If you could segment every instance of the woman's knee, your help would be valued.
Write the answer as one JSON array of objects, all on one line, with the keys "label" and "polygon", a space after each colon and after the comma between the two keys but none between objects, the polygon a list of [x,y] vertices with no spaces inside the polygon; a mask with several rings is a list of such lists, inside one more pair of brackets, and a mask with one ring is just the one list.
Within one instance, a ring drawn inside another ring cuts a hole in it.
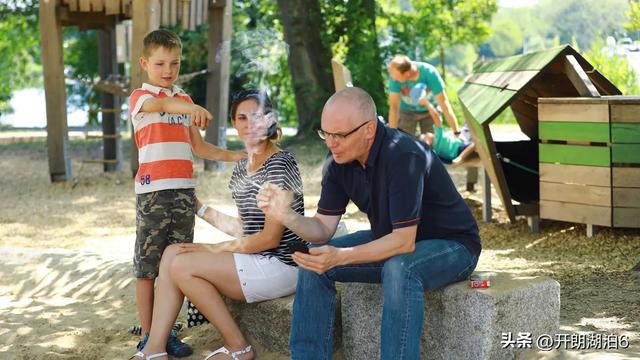
[{"label": "woman's knee", "polygon": [[160,272],[162,273],[164,268],[165,271],[169,271],[172,263],[173,261],[176,257],[179,249],[178,244],[172,244],[165,248],[165,249],[162,255],[160,265]]},{"label": "woman's knee", "polygon": [[193,272],[193,261],[189,259],[188,253],[174,256],[169,266],[169,272],[172,279],[177,282],[183,280],[192,276]]}]

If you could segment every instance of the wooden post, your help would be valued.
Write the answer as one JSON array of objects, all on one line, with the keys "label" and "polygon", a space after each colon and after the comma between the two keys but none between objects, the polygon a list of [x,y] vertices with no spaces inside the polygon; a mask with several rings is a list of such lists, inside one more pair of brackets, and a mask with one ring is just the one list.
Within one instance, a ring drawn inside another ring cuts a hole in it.
[{"label": "wooden post", "polygon": [[[228,113],[230,54],[230,46],[232,26],[232,5],[230,0],[217,0],[209,8],[208,19],[209,23],[208,42],[208,57],[207,66],[210,71],[207,76],[207,83],[206,106],[214,116],[214,122],[206,129],[205,140],[222,148],[226,148],[226,133]],[[224,171],[224,163],[212,161],[205,161],[205,171]]]},{"label": "wooden post", "polygon": [[43,71],[46,103],[47,125],[47,141],[50,178],[52,182],[71,180],[72,176],[70,162],[68,155],[68,134],[66,96],[64,76],[62,37],[62,28],[60,16],[58,9],[58,0],[40,0],[39,7]]},{"label": "wooden post", "polygon": [[491,195],[491,181],[489,176],[487,172],[483,169],[482,173],[483,173],[482,181],[483,193],[483,203],[482,212],[483,222],[488,223],[492,222],[492,211],[491,204],[492,200]]},{"label": "wooden post", "polygon": [[[110,172],[119,171],[121,168],[121,160],[120,141],[116,135],[118,131],[120,116],[120,112],[102,111],[103,150],[103,160],[116,160],[114,161],[106,161],[104,164],[104,172]],[[98,60],[99,74],[101,79],[105,79],[110,75],[118,74],[116,46],[115,25],[98,30]],[[100,92],[101,109],[120,109],[120,98],[110,93]]]},{"label": "wooden post", "polygon": [[[139,59],[142,55],[143,51],[143,40],[147,33],[160,27],[160,0],[137,0],[132,2],[132,31],[131,58],[130,62],[131,66],[131,89],[135,89],[140,87],[144,81],[147,81],[147,75],[142,69],[139,64]],[[138,167],[138,152],[135,143],[135,138],[132,125],[130,126],[132,134],[131,139],[132,143],[131,148],[131,161],[130,166],[133,176],[136,175]]]}]

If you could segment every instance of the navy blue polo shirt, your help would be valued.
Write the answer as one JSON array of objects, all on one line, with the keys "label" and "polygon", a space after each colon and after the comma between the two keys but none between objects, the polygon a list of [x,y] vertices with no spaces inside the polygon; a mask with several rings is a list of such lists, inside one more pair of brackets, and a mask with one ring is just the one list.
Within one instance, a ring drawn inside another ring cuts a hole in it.
[{"label": "navy blue polo shirt", "polygon": [[444,239],[458,241],[474,255],[479,257],[481,246],[477,224],[470,210],[458,192],[444,166],[426,144],[396,129],[389,128],[378,121],[375,138],[364,168],[360,164],[357,160],[346,164],[338,164],[332,159],[327,165],[325,174],[322,181],[322,188],[317,212],[324,215],[335,216],[344,214],[350,199],[363,212],[367,214],[375,240],[390,233],[395,229],[414,225],[418,225],[416,240]]}]

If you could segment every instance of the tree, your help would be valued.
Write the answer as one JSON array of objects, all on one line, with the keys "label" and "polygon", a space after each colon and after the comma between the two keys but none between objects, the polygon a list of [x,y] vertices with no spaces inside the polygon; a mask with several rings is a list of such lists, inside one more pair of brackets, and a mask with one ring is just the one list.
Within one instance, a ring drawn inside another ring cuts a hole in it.
[{"label": "tree", "polygon": [[621,90],[624,95],[640,95],[640,87],[637,75],[626,57],[622,57],[610,54],[606,47],[604,39],[598,39],[592,43],[590,48],[584,52],[584,56],[593,66],[613,83],[617,87]]},{"label": "tree", "polygon": [[[490,33],[489,25],[492,17],[498,8],[495,0],[412,0],[412,9],[407,7],[403,3],[387,0],[385,4],[386,17],[390,28],[388,35],[393,42],[400,43],[399,45],[390,45],[390,49],[404,50],[395,53],[404,53],[414,58],[425,57],[432,53],[438,52],[442,69],[442,77],[446,77],[445,64],[445,49],[460,44],[480,44]],[[417,44],[422,48],[416,49]]]},{"label": "tree", "polygon": [[380,114],[387,114],[386,98],[383,74],[386,70],[381,55],[376,24],[376,14],[378,8],[374,0],[354,0],[345,2],[341,0],[324,0],[323,5],[323,15],[326,23],[322,34],[325,45],[333,50],[333,57],[345,64],[351,73],[354,85],[364,89],[372,96]]},{"label": "tree", "polygon": [[488,42],[493,54],[498,57],[503,57],[515,55],[517,51],[523,47],[523,36],[521,31],[517,24],[511,20],[507,19],[501,19],[495,22],[494,28],[494,32],[488,41]]},{"label": "tree", "polygon": [[629,22],[624,25],[625,29],[631,32],[636,32],[640,31],[640,2],[636,1],[630,1],[630,8],[626,15],[629,17]]},{"label": "tree", "polygon": [[279,11],[284,30],[285,40],[290,46],[288,64],[292,78],[299,123],[298,124],[298,137],[303,138],[316,129],[319,125],[322,107],[329,95],[333,90],[333,83],[330,65],[331,55],[329,49],[322,43],[319,31],[323,25],[323,19],[318,0],[277,0]]},{"label": "tree", "polygon": [[0,55],[0,89],[0,112],[10,112],[9,102],[13,91],[23,88],[41,85],[42,80],[41,76],[39,30],[37,0],[6,0],[0,3]]}]

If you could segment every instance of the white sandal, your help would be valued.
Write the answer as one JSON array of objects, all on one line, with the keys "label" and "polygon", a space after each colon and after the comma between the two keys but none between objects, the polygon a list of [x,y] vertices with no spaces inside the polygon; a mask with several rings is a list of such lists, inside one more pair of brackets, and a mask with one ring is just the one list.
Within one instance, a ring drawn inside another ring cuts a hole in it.
[{"label": "white sandal", "polygon": [[248,346],[241,350],[236,351],[232,352],[225,347],[223,346],[220,348],[212,352],[205,357],[204,360],[208,360],[209,359],[213,356],[217,354],[225,354],[230,356],[234,360],[239,360],[238,356],[246,354],[252,351],[252,347],[253,346],[249,345]]},{"label": "white sandal", "polygon": [[139,351],[133,355],[129,360],[134,359],[132,358],[138,357],[144,360],[153,360],[153,359],[165,356],[168,356],[167,352],[158,353],[152,354],[145,354],[141,351]]}]

